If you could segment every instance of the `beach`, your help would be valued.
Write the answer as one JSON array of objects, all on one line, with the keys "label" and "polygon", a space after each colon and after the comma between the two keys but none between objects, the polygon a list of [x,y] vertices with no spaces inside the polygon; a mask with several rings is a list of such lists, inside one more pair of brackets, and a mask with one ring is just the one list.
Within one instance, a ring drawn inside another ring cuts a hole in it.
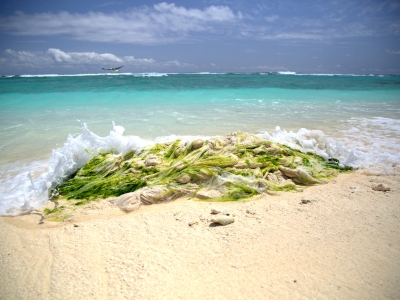
[{"label": "beach", "polygon": [[0,300],[178,300],[290,300],[295,299],[400,300],[400,0],[370,1],[228,1],[224,0],[190,1],[22,1],[2,1],[0,16],[0,292]]},{"label": "beach", "polygon": [[[105,200],[77,210],[73,216],[63,222],[43,222],[39,210],[18,217],[1,217],[0,222],[0,258],[2,266],[0,273],[0,298],[5,299],[217,299],[396,299],[400,297],[400,236],[399,217],[400,181],[398,176],[369,176],[354,172],[340,175],[329,183],[308,187],[302,192],[258,196],[239,202],[213,203],[184,199],[162,204],[143,206],[137,211],[126,213]],[[212,208],[234,216],[235,222],[225,226],[217,226],[210,222]],[[381,182],[391,191],[374,191],[373,187]]]},{"label": "beach", "polygon": [[[0,299],[400,299],[400,143],[399,76],[322,75],[271,72],[267,73],[175,74],[143,73],[9,76],[0,78],[0,207]],[[227,184],[226,193],[213,202],[184,197],[150,206],[149,201],[122,203],[121,208],[141,208],[127,213],[108,199],[91,202],[75,197],[61,219],[55,209],[59,190],[63,197],[68,197],[68,180],[87,174],[98,174],[96,170],[107,170],[102,176],[118,183],[86,197],[98,199],[122,195],[118,190],[140,194],[145,188],[160,184],[187,184],[191,193],[204,187],[201,178]],[[234,222],[220,227],[211,219],[228,215]],[[101,165],[82,171],[82,167],[96,157]]]}]

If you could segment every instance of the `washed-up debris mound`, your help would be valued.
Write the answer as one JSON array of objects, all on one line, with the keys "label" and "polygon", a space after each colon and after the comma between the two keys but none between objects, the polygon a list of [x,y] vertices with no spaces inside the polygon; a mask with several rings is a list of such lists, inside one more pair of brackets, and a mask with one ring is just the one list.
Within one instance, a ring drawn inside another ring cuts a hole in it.
[{"label": "washed-up debris mound", "polygon": [[317,155],[301,152],[280,144],[265,140],[257,136],[236,131],[224,138],[217,137],[206,140],[197,140],[185,143],[180,140],[167,143],[159,143],[144,149],[137,153],[131,152],[125,155],[110,153],[97,155],[85,165],[73,176],[60,185],[57,192],[67,199],[80,200],[74,204],[79,205],[95,200],[112,197],[113,202],[126,211],[136,210],[143,204],[152,204],[173,200],[182,196],[196,197],[203,200],[222,201],[233,201],[265,193],[273,193],[279,191],[298,191],[305,186],[323,183],[340,172],[350,170],[346,167],[342,167],[336,159],[325,160]]}]

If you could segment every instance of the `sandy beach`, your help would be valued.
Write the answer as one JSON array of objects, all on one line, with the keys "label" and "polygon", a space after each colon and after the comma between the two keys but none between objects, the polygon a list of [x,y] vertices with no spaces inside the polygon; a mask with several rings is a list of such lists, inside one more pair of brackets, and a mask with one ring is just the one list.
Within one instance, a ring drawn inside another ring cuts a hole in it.
[{"label": "sandy beach", "polygon": [[[183,199],[168,203],[141,207],[137,212],[125,213],[107,201],[93,204],[76,212],[74,216],[64,222],[41,222],[42,217],[37,213],[15,217],[0,217],[0,299],[400,299],[400,176],[368,176],[356,173],[341,175],[327,184],[310,187],[299,193],[284,193],[272,196],[268,195],[234,203],[212,203]],[[210,222],[212,207],[234,216],[235,222],[225,226],[216,226]],[[378,183],[386,184],[391,191],[376,191],[371,188]]]},{"label": "sandy beach", "polygon": [[400,0],[370,1],[260,1],[93,1],[2,1],[0,16],[0,221],[0,300],[295,300],[400,300]]}]

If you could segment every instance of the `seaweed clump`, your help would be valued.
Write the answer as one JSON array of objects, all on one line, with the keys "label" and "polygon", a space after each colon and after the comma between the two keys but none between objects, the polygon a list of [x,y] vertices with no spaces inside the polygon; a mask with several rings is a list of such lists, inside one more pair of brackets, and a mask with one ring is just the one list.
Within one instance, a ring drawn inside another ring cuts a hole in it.
[{"label": "seaweed clump", "polygon": [[171,143],[159,143],[144,149],[137,153],[133,152],[123,155],[110,153],[97,155],[85,165],[73,176],[58,187],[58,193],[67,199],[82,199],[74,205],[79,205],[95,200],[114,197],[114,203],[127,211],[137,209],[142,204],[150,204],[168,201],[187,195],[205,200],[220,201],[234,201],[265,193],[272,193],[280,191],[298,191],[305,186],[323,183],[341,172],[349,171],[350,167],[342,167],[336,159],[325,160],[314,154],[304,153],[280,144],[265,140],[257,136],[236,131],[224,138],[213,138],[206,140],[197,140],[185,143],[178,140]]}]

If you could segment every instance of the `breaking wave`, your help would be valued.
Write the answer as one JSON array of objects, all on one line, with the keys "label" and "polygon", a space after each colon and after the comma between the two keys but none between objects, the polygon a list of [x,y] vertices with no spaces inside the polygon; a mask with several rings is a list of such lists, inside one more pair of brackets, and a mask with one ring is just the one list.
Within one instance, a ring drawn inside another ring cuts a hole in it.
[{"label": "breaking wave", "polygon": [[[100,153],[111,152],[125,154],[133,150],[138,152],[144,147],[159,142],[164,142],[176,140],[190,141],[200,138],[206,139],[210,137],[188,136],[183,137],[173,135],[150,140],[146,140],[136,136],[123,136],[124,128],[113,123],[113,127],[108,136],[101,137],[89,130],[88,126],[84,124],[80,135],[74,137],[70,134],[63,147],[53,150],[52,154],[48,161],[35,161],[28,166],[9,170],[8,176],[2,179],[0,186],[0,215],[20,215],[31,211],[46,204],[49,200],[49,191],[60,184],[64,179],[73,174],[94,156]],[[384,175],[400,175],[400,154],[389,150],[376,153],[363,149],[364,151],[349,148],[342,142],[326,136],[322,131],[301,129],[297,132],[288,132],[277,127],[273,133],[264,132],[257,135],[265,139],[280,143],[304,152],[317,154],[325,159],[334,158],[339,159],[342,165],[351,166],[360,172],[367,174]],[[372,120],[379,126],[384,120]]]},{"label": "breaking wave", "polygon": [[78,77],[99,76],[124,76],[145,77],[157,77],[168,76],[168,74],[166,73],[154,73],[156,72],[148,73],[118,73],[112,72],[114,73],[98,73],[76,74],[48,74],[28,75],[30,74],[22,75],[11,75],[1,76],[1,78],[16,78],[20,77],[24,78],[49,77]]}]

